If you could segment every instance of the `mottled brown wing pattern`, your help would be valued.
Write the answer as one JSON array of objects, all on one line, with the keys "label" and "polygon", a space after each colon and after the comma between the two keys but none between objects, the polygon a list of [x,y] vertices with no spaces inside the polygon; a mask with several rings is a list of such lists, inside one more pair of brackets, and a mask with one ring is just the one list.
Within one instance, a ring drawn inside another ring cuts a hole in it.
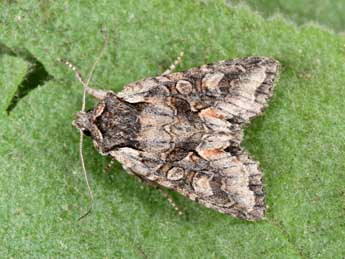
[{"label": "mottled brown wing pattern", "polygon": [[117,95],[129,103],[148,102],[159,99],[171,95],[187,100],[190,105],[191,110],[195,112],[208,107],[216,111],[230,121],[232,118],[238,122],[249,122],[249,119],[261,114],[262,110],[266,107],[268,98],[272,96],[273,83],[277,78],[279,63],[275,60],[270,58],[256,57],[248,57],[250,58],[239,59],[228,61],[220,61],[212,64],[204,65],[199,68],[194,68],[184,72],[180,72],[153,78],[149,78],[129,84]]},{"label": "mottled brown wing pattern", "polygon": [[186,71],[146,79],[129,84],[120,92],[116,94],[109,92],[106,97],[93,111],[78,116],[76,126],[90,133],[97,148],[104,154],[109,155],[120,161],[127,170],[143,179],[174,190],[207,207],[238,217],[249,220],[261,219],[265,212],[265,206],[262,179],[262,172],[258,169],[258,165],[240,145],[243,137],[243,126],[253,118],[261,114],[272,94],[273,84],[277,76],[279,64],[273,59],[261,57],[250,57],[229,61],[222,61]]}]

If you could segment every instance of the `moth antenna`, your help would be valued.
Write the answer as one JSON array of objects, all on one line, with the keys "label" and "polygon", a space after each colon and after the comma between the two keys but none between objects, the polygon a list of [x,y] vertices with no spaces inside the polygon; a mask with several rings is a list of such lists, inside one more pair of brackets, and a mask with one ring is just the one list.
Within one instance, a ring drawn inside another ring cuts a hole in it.
[{"label": "moth antenna", "polygon": [[99,62],[105,51],[108,44],[108,32],[104,26],[102,29],[102,30],[104,38],[104,43],[102,48],[94,63],[89,72],[88,75],[86,83],[86,85],[87,87],[92,77],[94,71]]},{"label": "moth antenna", "polygon": [[[82,215],[77,219],[80,220],[85,217],[92,211],[94,203],[94,198],[92,190],[89,183],[83,155],[83,133],[81,129],[79,130],[80,136],[79,149],[79,153],[84,179],[88,189],[90,201],[90,206],[88,210]],[[66,60],[62,59],[59,58],[58,61],[64,64],[70,68],[71,70],[75,72],[75,75],[78,80],[83,86],[82,109],[81,107],[81,112],[85,112],[86,94],[86,90],[88,87],[87,83],[85,82],[81,73],[77,68],[77,67],[70,62]]]},{"label": "moth antenna", "polygon": [[83,78],[81,73],[74,64],[73,64],[67,60],[60,58],[58,58],[58,61],[64,64],[70,69],[73,71],[74,71],[76,77],[81,84],[85,87],[87,86]]},{"label": "moth antenna", "polygon": [[170,65],[169,70],[168,68],[165,72],[164,71],[162,75],[166,75],[169,74],[175,70],[178,65],[182,62],[182,59],[184,55],[184,52],[180,52],[179,56],[176,59],[173,64]]},{"label": "moth antenna", "polygon": [[[90,205],[87,211],[82,215],[78,218],[78,221],[90,214],[93,209],[94,203],[94,198],[92,190],[89,183],[86,169],[83,154],[83,136],[84,136],[82,131],[80,128],[79,133],[80,131],[80,136],[79,151],[82,168],[84,179],[88,189],[90,201]],[[84,93],[85,95],[85,91],[84,89]]]},{"label": "moth antenna", "polygon": [[[84,80],[78,80],[81,81],[84,87],[83,92],[82,107],[81,111],[85,113],[86,99],[86,93],[89,86],[88,86],[91,80],[93,73],[94,72],[96,67],[104,53],[108,43],[108,35],[107,32],[104,38],[104,43],[102,48],[101,51],[97,57],[88,74],[88,76],[86,81],[84,84]],[[90,206],[89,208],[84,214],[80,216],[78,220],[80,220],[90,214],[93,209],[94,205],[94,198],[92,190],[89,184],[83,156],[83,136],[84,136],[82,131],[80,128],[80,153],[80,158],[83,170],[84,178],[89,192],[90,202]],[[80,77],[82,79],[80,72],[75,74]]]},{"label": "moth antenna", "polygon": [[[104,38],[104,43],[100,53],[97,57],[88,74],[87,80],[85,81],[81,73],[77,68],[77,67],[67,60],[59,59],[58,60],[66,65],[72,70],[75,72],[75,75],[78,80],[83,86],[83,92],[81,112],[85,112],[86,100],[86,93],[93,90],[88,86],[91,80],[94,71],[96,67],[104,53],[105,50],[108,43],[108,36],[107,32]],[[91,188],[89,183],[86,169],[84,160],[83,151],[83,136],[84,136],[82,131],[81,129],[79,130],[80,134],[79,153],[84,179],[88,189],[90,201],[90,205],[87,211],[78,218],[78,221],[82,219],[91,213],[93,209],[94,205],[94,196]]]}]

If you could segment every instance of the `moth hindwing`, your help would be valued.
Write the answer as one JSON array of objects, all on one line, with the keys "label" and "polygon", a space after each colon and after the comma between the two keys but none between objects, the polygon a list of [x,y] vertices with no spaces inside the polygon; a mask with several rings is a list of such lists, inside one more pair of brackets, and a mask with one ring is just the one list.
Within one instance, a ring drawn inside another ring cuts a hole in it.
[{"label": "moth hindwing", "polygon": [[103,91],[89,88],[87,92],[100,99],[99,104],[89,112],[78,113],[74,125],[90,135],[94,144],[101,154],[109,156],[121,162],[124,168],[129,172],[148,182],[172,189],[194,201],[223,213],[248,220],[257,220],[263,218],[265,213],[265,203],[262,179],[263,174],[258,167],[258,163],[240,146],[243,136],[243,128],[254,118],[261,114],[272,94],[274,83],[278,73],[279,63],[274,59],[263,57],[249,57],[227,61],[222,61],[181,72],[165,74],[157,77],[144,79],[127,85],[121,92]]}]

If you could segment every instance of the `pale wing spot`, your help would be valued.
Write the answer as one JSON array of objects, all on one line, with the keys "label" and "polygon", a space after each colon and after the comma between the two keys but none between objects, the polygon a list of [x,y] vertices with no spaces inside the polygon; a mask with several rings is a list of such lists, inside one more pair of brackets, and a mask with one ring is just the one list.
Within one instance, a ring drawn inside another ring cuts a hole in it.
[{"label": "pale wing spot", "polygon": [[151,172],[150,168],[149,168],[139,160],[140,155],[139,151],[135,150],[131,148],[120,148],[120,149],[109,152],[111,153],[109,154],[124,165],[130,170],[134,172],[143,176],[148,176]]},{"label": "pale wing spot", "polygon": [[179,93],[186,95],[190,94],[192,92],[193,88],[192,84],[188,81],[184,80],[179,80],[176,85],[176,89],[177,89]]},{"label": "pale wing spot", "polygon": [[266,71],[265,67],[259,67],[249,72],[251,73],[246,74],[240,78],[239,83],[239,87],[238,92],[243,96],[249,98],[253,100],[255,99],[255,93],[257,89],[264,81],[266,77]]},{"label": "pale wing spot", "polygon": [[236,168],[229,168],[224,170],[227,176],[222,180],[222,184],[221,189],[226,192],[230,194],[233,199],[237,202],[239,206],[243,207],[246,211],[250,211],[254,209],[255,203],[255,196],[253,192],[249,188],[249,176],[248,172],[243,165]]},{"label": "pale wing spot", "polygon": [[168,171],[167,174],[167,178],[170,180],[174,180],[174,181],[182,179],[184,176],[184,170],[182,168],[178,167],[174,167]]},{"label": "pale wing spot", "polygon": [[[117,93],[117,96],[123,99],[128,102],[133,103],[143,102],[146,100],[145,95],[152,89],[158,87],[157,82],[151,79],[146,79],[144,80],[129,84],[121,91]],[[160,87],[160,90],[164,90],[169,91],[166,89],[164,89],[164,87]]]},{"label": "pale wing spot", "polygon": [[221,73],[217,72],[219,73],[214,73],[206,74],[202,80],[202,84],[203,88],[208,89],[206,90],[212,91],[217,90],[219,87],[219,82],[223,79],[224,75],[225,74]]},{"label": "pale wing spot", "polygon": [[200,193],[206,196],[210,196],[214,194],[213,193],[212,188],[210,184],[210,180],[208,176],[199,174],[196,174],[193,179],[193,183],[192,183],[194,190],[198,193]]}]

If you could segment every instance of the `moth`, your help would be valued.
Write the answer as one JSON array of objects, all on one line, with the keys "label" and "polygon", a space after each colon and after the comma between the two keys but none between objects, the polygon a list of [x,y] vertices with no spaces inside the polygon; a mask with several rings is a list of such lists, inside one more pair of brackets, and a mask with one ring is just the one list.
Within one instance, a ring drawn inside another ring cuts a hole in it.
[{"label": "moth", "polygon": [[99,100],[98,106],[87,112],[78,112],[73,124],[85,134],[91,137],[95,147],[102,155],[109,156],[119,161],[128,172],[146,182],[173,190],[206,207],[246,220],[258,220],[264,217],[266,208],[263,186],[263,174],[256,162],[241,145],[244,127],[263,112],[272,93],[279,69],[279,62],[269,57],[248,57],[226,61],[221,61],[180,72],[174,73],[170,70],[160,76],[148,78],[128,84],[119,92],[94,89],[86,86],[86,92]]}]

